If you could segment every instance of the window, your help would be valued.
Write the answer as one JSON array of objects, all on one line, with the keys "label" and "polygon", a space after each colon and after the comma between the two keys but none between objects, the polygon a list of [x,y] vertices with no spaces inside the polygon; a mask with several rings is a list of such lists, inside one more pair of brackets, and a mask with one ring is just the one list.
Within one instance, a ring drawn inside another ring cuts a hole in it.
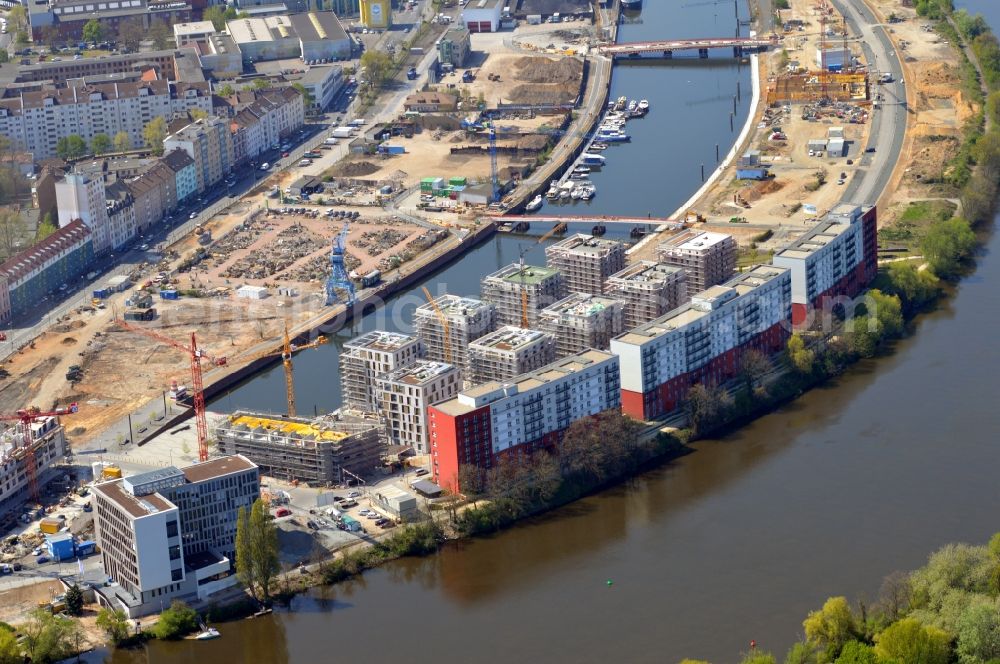
[{"label": "window", "polygon": [[172,581],[181,581],[183,577],[183,569],[173,569],[171,575],[172,577]]},{"label": "window", "polygon": [[177,544],[173,546],[169,547],[169,560],[176,560],[180,558],[180,548]]}]

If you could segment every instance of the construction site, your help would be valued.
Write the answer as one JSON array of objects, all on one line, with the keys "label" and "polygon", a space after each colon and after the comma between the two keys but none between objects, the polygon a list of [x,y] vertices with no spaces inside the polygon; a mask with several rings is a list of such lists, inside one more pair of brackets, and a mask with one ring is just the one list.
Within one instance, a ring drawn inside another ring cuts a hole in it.
[{"label": "construction site", "polygon": [[483,300],[496,306],[499,324],[532,327],[537,325],[539,311],[566,296],[566,285],[562,274],[555,268],[518,264],[511,264],[483,278],[481,285]]},{"label": "construction site", "polygon": [[468,376],[471,371],[469,349],[471,343],[496,329],[497,323],[496,307],[477,299],[447,294],[431,299],[428,292],[429,302],[417,308],[414,314],[414,324],[417,334],[423,342],[427,359],[440,362],[446,362],[460,368]]},{"label": "construction site", "polygon": [[504,326],[472,342],[469,347],[469,361],[470,367],[469,382],[474,385],[492,381],[505,381],[513,379],[517,375],[533,371],[556,360],[556,340],[552,335],[535,330],[513,326]]},{"label": "construction site", "polygon": [[567,293],[588,293],[594,295],[602,295],[605,281],[613,274],[623,269],[626,261],[625,245],[621,242],[580,234],[576,234],[546,247],[545,251],[547,266],[560,270],[565,281]]},{"label": "construction site", "polygon": [[624,324],[625,328],[633,328],[652,320],[679,306],[687,299],[686,272],[680,267],[649,261],[636,261],[624,269],[610,276],[607,281],[606,294],[624,303]]},{"label": "construction site", "polygon": [[611,339],[623,331],[623,303],[610,297],[580,292],[575,292],[539,312],[538,328],[556,338],[556,358],[562,358],[582,352],[588,349],[604,350],[608,348]]}]

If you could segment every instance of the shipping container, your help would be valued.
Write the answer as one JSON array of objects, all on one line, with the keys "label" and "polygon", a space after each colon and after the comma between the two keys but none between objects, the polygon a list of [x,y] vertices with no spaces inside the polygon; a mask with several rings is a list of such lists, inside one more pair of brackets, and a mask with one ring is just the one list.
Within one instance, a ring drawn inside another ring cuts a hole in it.
[{"label": "shipping container", "polygon": [[177,290],[173,289],[166,290],[161,290],[158,295],[164,300],[179,300],[179,294]]},{"label": "shipping container", "polygon": [[426,177],[421,180],[420,187],[421,191],[429,192],[433,189],[436,178],[430,177]]},{"label": "shipping container", "polygon": [[105,299],[111,296],[111,292],[108,288],[102,288],[101,289],[97,289],[92,292],[93,298],[100,299]]},{"label": "shipping container", "polygon": [[48,534],[54,534],[58,532],[62,526],[62,521],[52,518],[46,518],[41,520],[39,527],[42,532]]},{"label": "shipping container", "polygon": [[460,176],[456,176],[449,178],[449,184],[453,186],[459,186],[459,185],[463,186],[467,184],[467,178]]}]

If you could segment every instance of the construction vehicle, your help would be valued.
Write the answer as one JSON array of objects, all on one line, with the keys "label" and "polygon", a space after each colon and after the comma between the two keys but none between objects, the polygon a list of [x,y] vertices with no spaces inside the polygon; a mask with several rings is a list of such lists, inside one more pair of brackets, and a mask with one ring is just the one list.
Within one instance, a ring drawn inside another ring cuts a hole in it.
[{"label": "construction vehicle", "polygon": [[[434,310],[437,317],[441,323],[443,331],[445,362],[451,364],[452,360],[450,331],[450,323],[432,296],[430,292],[426,287],[422,287],[425,296]],[[526,306],[522,308],[526,311]]]},{"label": "construction vehicle", "polygon": [[191,363],[192,387],[192,396],[196,425],[199,456],[199,461],[203,462],[208,460],[207,435],[208,437],[201,360],[206,359],[214,366],[224,366],[228,363],[225,357],[214,357],[198,347],[195,332],[191,332],[191,345],[187,346],[170,338],[156,332],[130,324],[122,319],[116,318],[115,323],[126,330],[140,334],[185,353],[189,356]]},{"label": "construction vehicle", "polygon": [[75,402],[66,407],[58,408],[52,411],[42,411],[36,406],[19,410],[15,413],[0,415],[0,421],[19,421],[22,428],[23,442],[21,448],[25,457],[25,462],[30,496],[36,503],[39,499],[40,493],[37,478],[37,465],[34,451],[32,425],[38,420],[45,417],[55,417],[68,415],[78,412],[78,404]]},{"label": "construction vehicle", "polygon": [[317,347],[328,342],[325,336],[319,336],[316,340],[306,344],[295,345],[290,342],[290,337],[286,320],[284,330],[283,343],[280,348],[272,349],[250,356],[246,361],[252,362],[262,358],[274,356],[280,354],[284,368],[286,384],[287,412],[288,416],[292,417],[296,416],[296,407],[294,387],[294,379],[292,361],[292,354],[298,351]]}]

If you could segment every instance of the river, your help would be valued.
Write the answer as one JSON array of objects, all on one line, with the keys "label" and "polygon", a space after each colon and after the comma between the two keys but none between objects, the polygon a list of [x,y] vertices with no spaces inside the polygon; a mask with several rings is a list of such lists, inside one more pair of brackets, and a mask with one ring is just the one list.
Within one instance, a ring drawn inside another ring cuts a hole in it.
[{"label": "river", "polygon": [[[698,442],[695,453],[624,484],[492,537],[449,545],[440,555],[396,562],[349,583],[318,589],[293,601],[292,609],[269,618],[224,624],[222,640],[204,643],[155,643],[143,651],[114,653],[113,662],[179,663],[204,661],[315,662],[331,660],[433,662],[447,661],[674,662],[688,656],[723,664],[736,661],[751,639],[781,655],[800,634],[803,616],[833,594],[873,599],[884,575],[921,565],[931,551],[950,541],[985,541],[996,529],[999,410],[995,405],[1000,352],[992,333],[1000,324],[1000,236],[991,236],[975,271],[938,310],[919,319],[911,336],[897,344],[893,355],[860,365],[848,375],[725,438]],[[1000,9],[990,0],[962,0],[959,4],[985,13],[996,31],[1000,29]],[[517,249],[507,240],[478,249],[482,258]]]}]

